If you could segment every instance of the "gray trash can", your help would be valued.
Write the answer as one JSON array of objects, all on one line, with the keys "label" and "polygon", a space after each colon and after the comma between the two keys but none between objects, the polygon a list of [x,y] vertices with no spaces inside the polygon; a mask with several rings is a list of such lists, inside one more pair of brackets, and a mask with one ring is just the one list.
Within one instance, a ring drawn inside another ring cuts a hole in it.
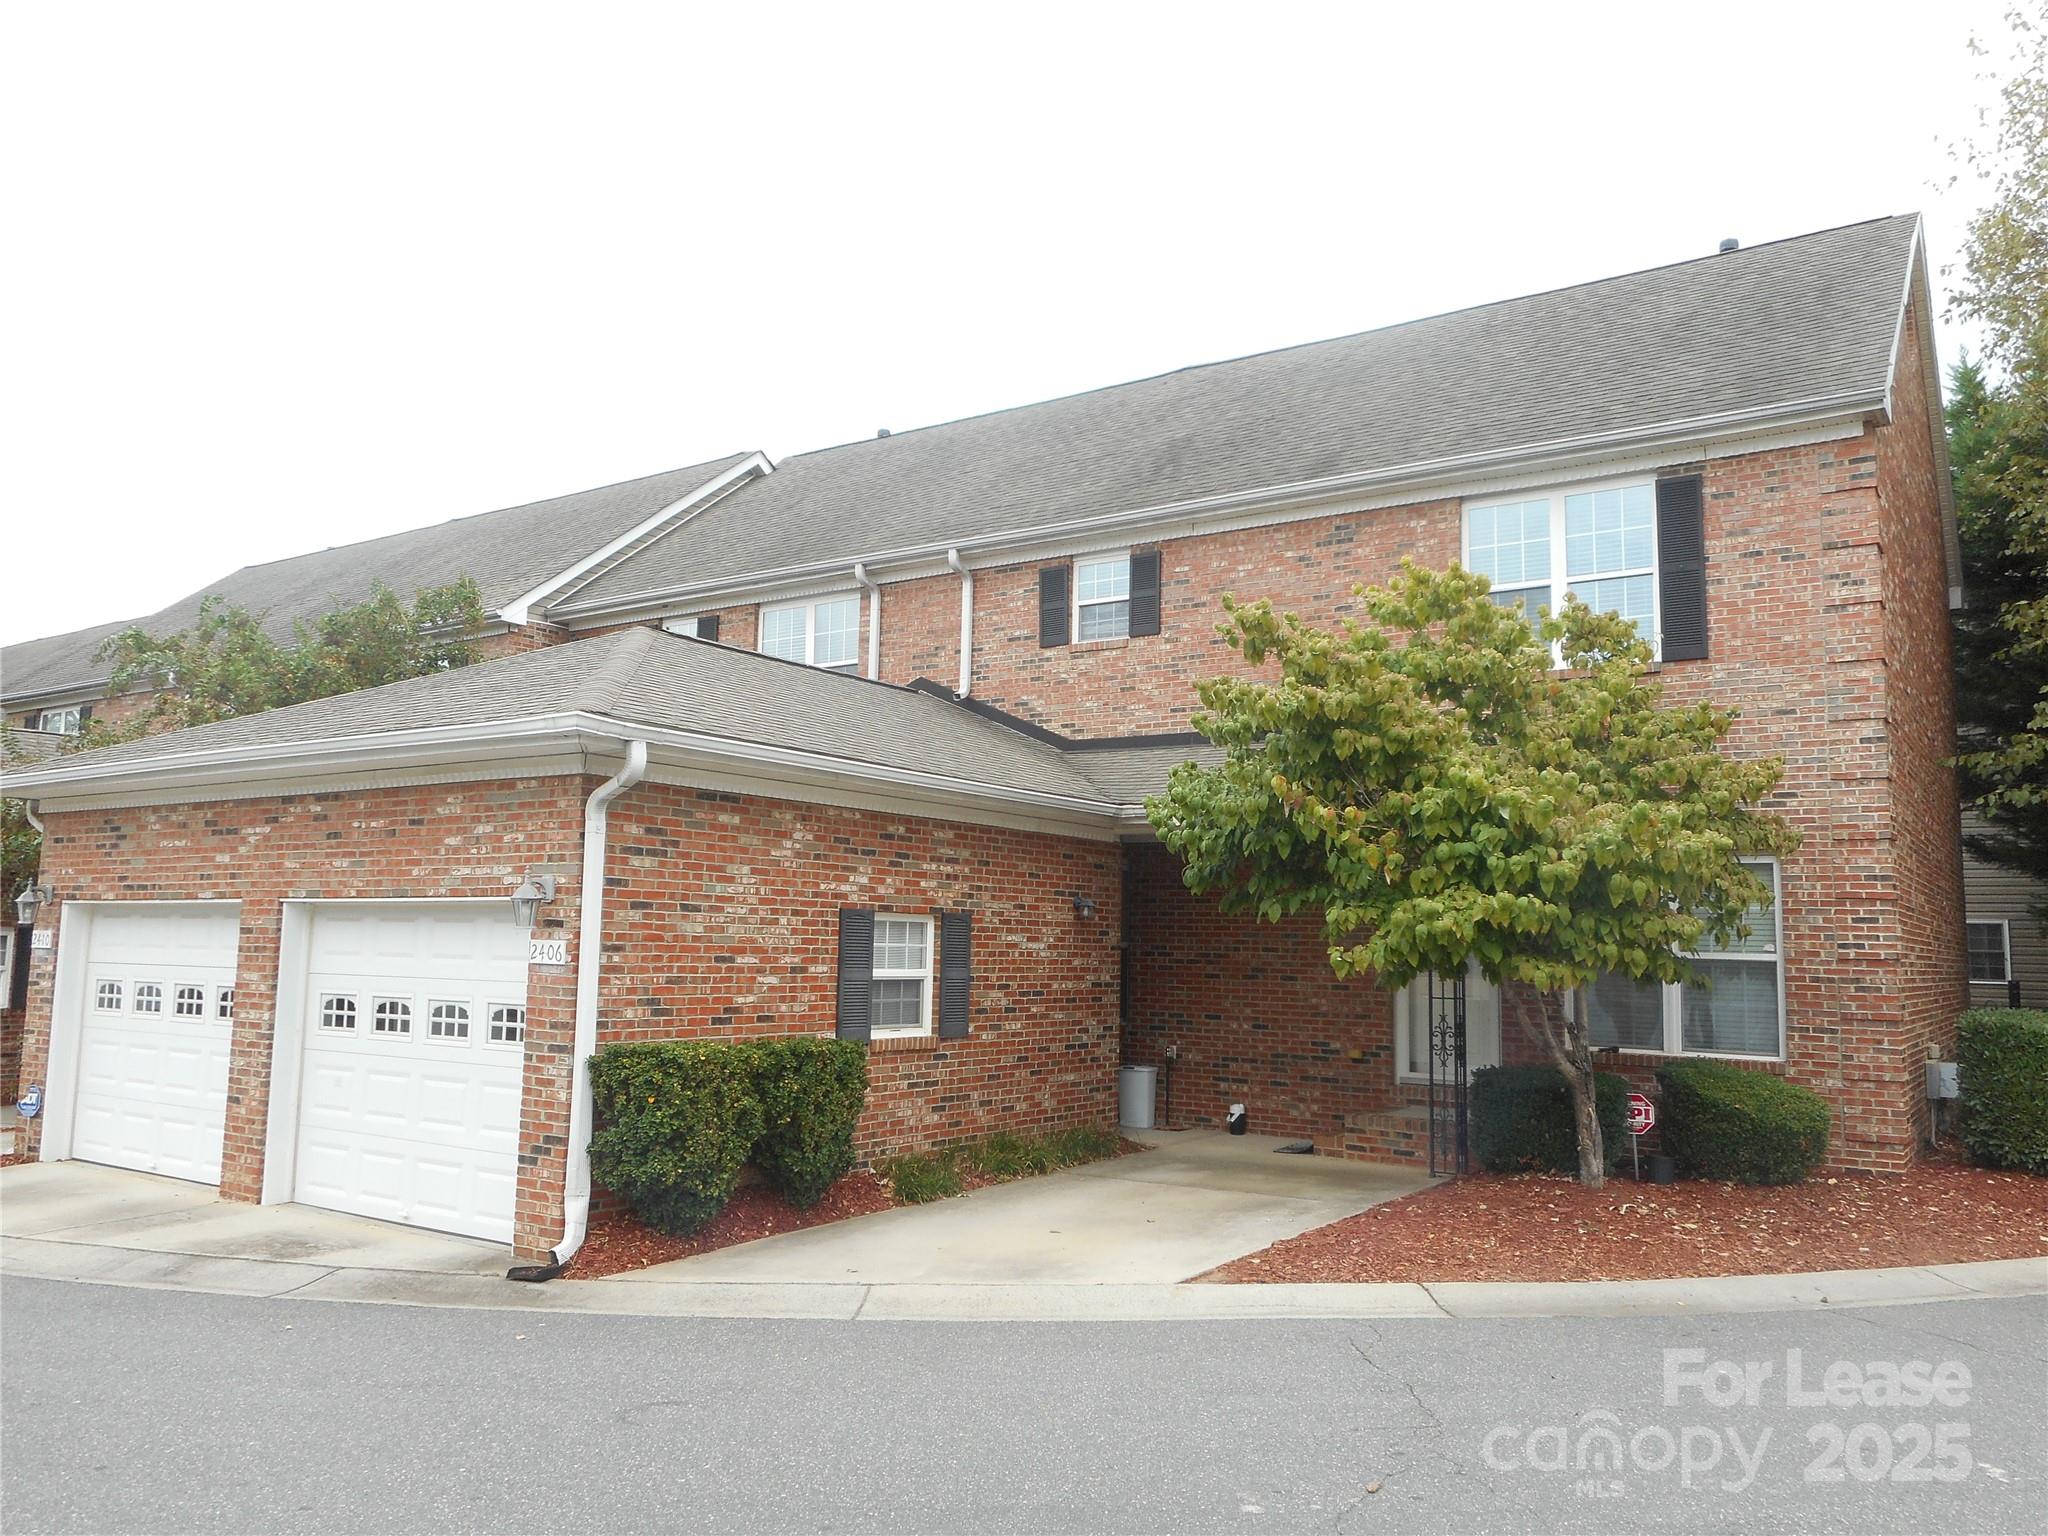
[{"label": "gray trash can", "polygon": [[1148,1065],[1126,1065],[1120,1070],[1120,1125],[1130,1129],[1152,1129],[1154,1125],[1155,1099],[1157,1067]]}]

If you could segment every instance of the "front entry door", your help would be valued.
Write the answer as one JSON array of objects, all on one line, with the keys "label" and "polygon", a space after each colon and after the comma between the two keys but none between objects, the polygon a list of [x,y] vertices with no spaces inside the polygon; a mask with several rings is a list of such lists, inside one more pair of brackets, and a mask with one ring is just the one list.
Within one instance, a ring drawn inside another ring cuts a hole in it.
[{"label": "front entry door", "polygon": [[[1429,1074],[1430,975],[1422,975],[1395,994],[1395,1020],[1397,1044],[1397,1074],[1402,1081],[1426,1082]],[[1466,1062],[1468,1071],[1501,1064],[1501,1015],[1499,989],[1479,974],[1476,964],[1468,968],[1465,987],[1466,1029]]]}]

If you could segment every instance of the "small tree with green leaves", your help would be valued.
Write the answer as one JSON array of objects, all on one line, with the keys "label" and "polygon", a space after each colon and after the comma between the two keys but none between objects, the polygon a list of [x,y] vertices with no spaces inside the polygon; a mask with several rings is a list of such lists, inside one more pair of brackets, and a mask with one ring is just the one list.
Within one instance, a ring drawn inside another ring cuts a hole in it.
[{"label": "small tree with green leaves", "polygon": [[1607,972],[1653,982],[1699,981],[1687,952],[1744,934],[1744,913],[1771,898],[1738,856],[1790,851],[1797,839],[1783,819],[1760,808],[1783,774],[1781,761],[1733,759],[1721,750],[1734,714],[1709,703],[1666,704],[1647,648],[1631,623],[1577,603],[1535,625],[1490,599],[1484,576],[1407,565],[1386,587],[1359,589],[1367,618],[1326,632],[1260,603],[1226,602],[1222,635],[1250,663],[1278,662],[1278,682],[1230,676],[1201,683],[1195,725],[1226,751],[1221,766],[1182,765],[1147,810],[1164,843],[1182,859],[1189,888],[1217,894],[1226,910],[1273,922],[1309,911],[1322,916],[1334,973],[1398,988],[1424,972],[1461,976],[1472,961],[1490,982],[1515,985],[1516,1017],[1564,1074],[1573,1096],[1582,1184],[1600,1187],[1605,1166],[1586,1016],[1563,999]]},{"label": "small tree with green leaves", "polygon": [[159,636],[134,625],[107,639],[101,656],[113,662],[110,690],[154,689],[149,708],[121,724],[92,721],[78,742],[85,748],[341,694],[465,665],[476,659],[472,636],[486,618],[477,584],[468,578],[417,591],[410,605],[380,581],[367,599],[295,625],[291,642],[280,642],[265,631],[262,617],[213,597],[205,598],[191,627]]}]

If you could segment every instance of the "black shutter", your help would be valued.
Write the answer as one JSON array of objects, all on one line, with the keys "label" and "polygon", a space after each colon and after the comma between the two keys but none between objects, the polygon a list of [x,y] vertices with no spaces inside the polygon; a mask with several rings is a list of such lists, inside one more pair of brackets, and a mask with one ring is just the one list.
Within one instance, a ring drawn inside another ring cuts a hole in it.
[{"label": "black shutter", "polygon": [[946,911],[940,916],[940,977],[938,1037],[943,1038],[961,1038],[968,1035],[971,970],[971,914],[965,911]]},{"label": "black shutter", "polygon": [[89,703],[80,706],[79,713],[80,730],[82,731],[87,723],[93,718],[93,706]]},{"label": "black shutter", "polygon": [[716,613],[698,615],[696,632],[697,638],[709,641],[718,641],[720,632],[720,615]]},{"label": "black shutter", "polygon": [[1703,659],[1708,655],[1707,604],[1705,574],[1703,478],[1699,474],[1659,480],[1656,487],[1661,624],[1662,636],[1661,656],[1664,661]]},{"label": "black shutter", "polygon": [[842,908],[839,913],[838,989],[836,1034],[840,1038],[865,1042],[871,1039],[872,1007],[872,983],[875,915],[871,909]]},{"label": "black shutter", "polygon": [[1040,646],[1047,647],[1066,645],[1069,639],[1070,603],[1070,567],[1065,564],[1041,568],[1039,574]]},{"label": "black shutter", "polygon": [[11,974],[7,980],[7,1008],[19,1010],[26,1008],[29,985],[32,937],[33,928],[23,925],[14,927],[14,940],[10,957]]},{"label": "black shutter", "polygon": [[1128,633],[1134,637],[1160,634],[1160,552],[1155,549],[1135,551],[1130,558],[1130,588]]}]

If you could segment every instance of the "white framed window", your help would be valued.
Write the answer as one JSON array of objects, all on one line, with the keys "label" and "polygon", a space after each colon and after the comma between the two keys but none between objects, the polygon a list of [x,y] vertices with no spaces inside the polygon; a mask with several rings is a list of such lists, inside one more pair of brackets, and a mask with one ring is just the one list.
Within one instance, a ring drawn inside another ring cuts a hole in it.
[{"label": "white framed window", "polygon": [[2007,984],[2011,976],[2008,921],[2004,919],[1969,919],[1966,923],[1966,932],[1969,981],[1974,984]]},{"label": "white framed window", "polygon": [[412,1005],[409,1000],[390,998],[379,998],[374,1001],[372,1020],[372,1034],[407,1035],[411,1034]]},{"label": "white framed window", "polygon": [[926,917],[878,915],[875,920],[872,983],[871,1033],[874,1037],[924,1035],[931,1033],[932,921]]},{"label": "white framed window", "polygon": [[173,1004],[174,1016],[184,1018],[202,1018],[206,1017],[207,1001],[206,990],[202,985],[182,984],[175,988]]},{"label": "white framed window", "polygon": [[660,628],[667,633],[688,637],[701,637],[700,615],[681,616],[661,620]]},{"label": "white framed window", "polygon": [[760,616],[760,650],[766,654],[830,670],[853,671],[858,668],[860,599],[856,593],[762,608]]},{"label": "white framed window", "polygon": [[1467,505],[1463,518],[1463,565],[1491,579],[1493,602],[1520,610],[1533,621],[1542,609],[1561,613],[1566,595],[1573,592],[1594,611],[1616,613],[1632,621],[1656,653],[1660,648],[1656,536],[1656,494],[1654,480],[1639,480]]},{"label": "white framed window", "polygon": [[135,987],[134,998],[134,1013],[139,1014],[147,1014],[154,1015],[163,1013],[163,988],[161,984],[153,982],[138,982]]},{"label": "white framed window", "polygon": [[1128,551],[1119,554],[1076,560],[1074,567],[1074,603],[1073,632],[1077,642],[1128,637],[1130,620],[1131,563]]},{"label": "white framed window", "polygon": [[124,1004],[125,989],[123,982],[116,980],[102,980],[97,983],[95,991],[95,1010],[103,1012],[120,1012]]},{"label": "white framed window", "polygon": [[75,735],[81,732],[84,721],[84,706],[74,705],[42,710],[31,717],[30,728],[39,731],[68,735]]},{"label": "white framed window", "polygon": [[428,1039],[447,1041],[464,1041],[468,1039],[470,1028],[470,1008],[466,1002],[436,1000],[429,1004]]},{"label": "white framed window", "polygon": [[357,1004],[353,997],[341,995],[325,995],[322,999],[320,1014],[320,1028],[324,1030],[343,1031],[354,1031],[357,1023]]},{"label": "white framed window", "polygon": [[216,987],[214,1017],[219,1021],[231,1022],[234,1016],[235,988],[231,985]]},{"label": "white framed window", "polygon": [[1723,951],[1697,951],[1690,958],[1710,985],[1639,983],[1615,973],[1602,977],[1585,991],[1589,1034],[1593,1045],[1660,1054],[1782,1059],[1784,1052],[1784,971],[1782,961],[1782,897],[1778,865],[1772,860],[1743,860],[1744,867],[1763,881],[1772,896],[1768,907],[1753,907],[1744,917],[1749,934]]},{"label": "white framed window", "polygon": [[524,1040],[526,1008],[522,1005],[493,1004],[489,1006],[487,1041],[492,1044],[518,1044]]}]

